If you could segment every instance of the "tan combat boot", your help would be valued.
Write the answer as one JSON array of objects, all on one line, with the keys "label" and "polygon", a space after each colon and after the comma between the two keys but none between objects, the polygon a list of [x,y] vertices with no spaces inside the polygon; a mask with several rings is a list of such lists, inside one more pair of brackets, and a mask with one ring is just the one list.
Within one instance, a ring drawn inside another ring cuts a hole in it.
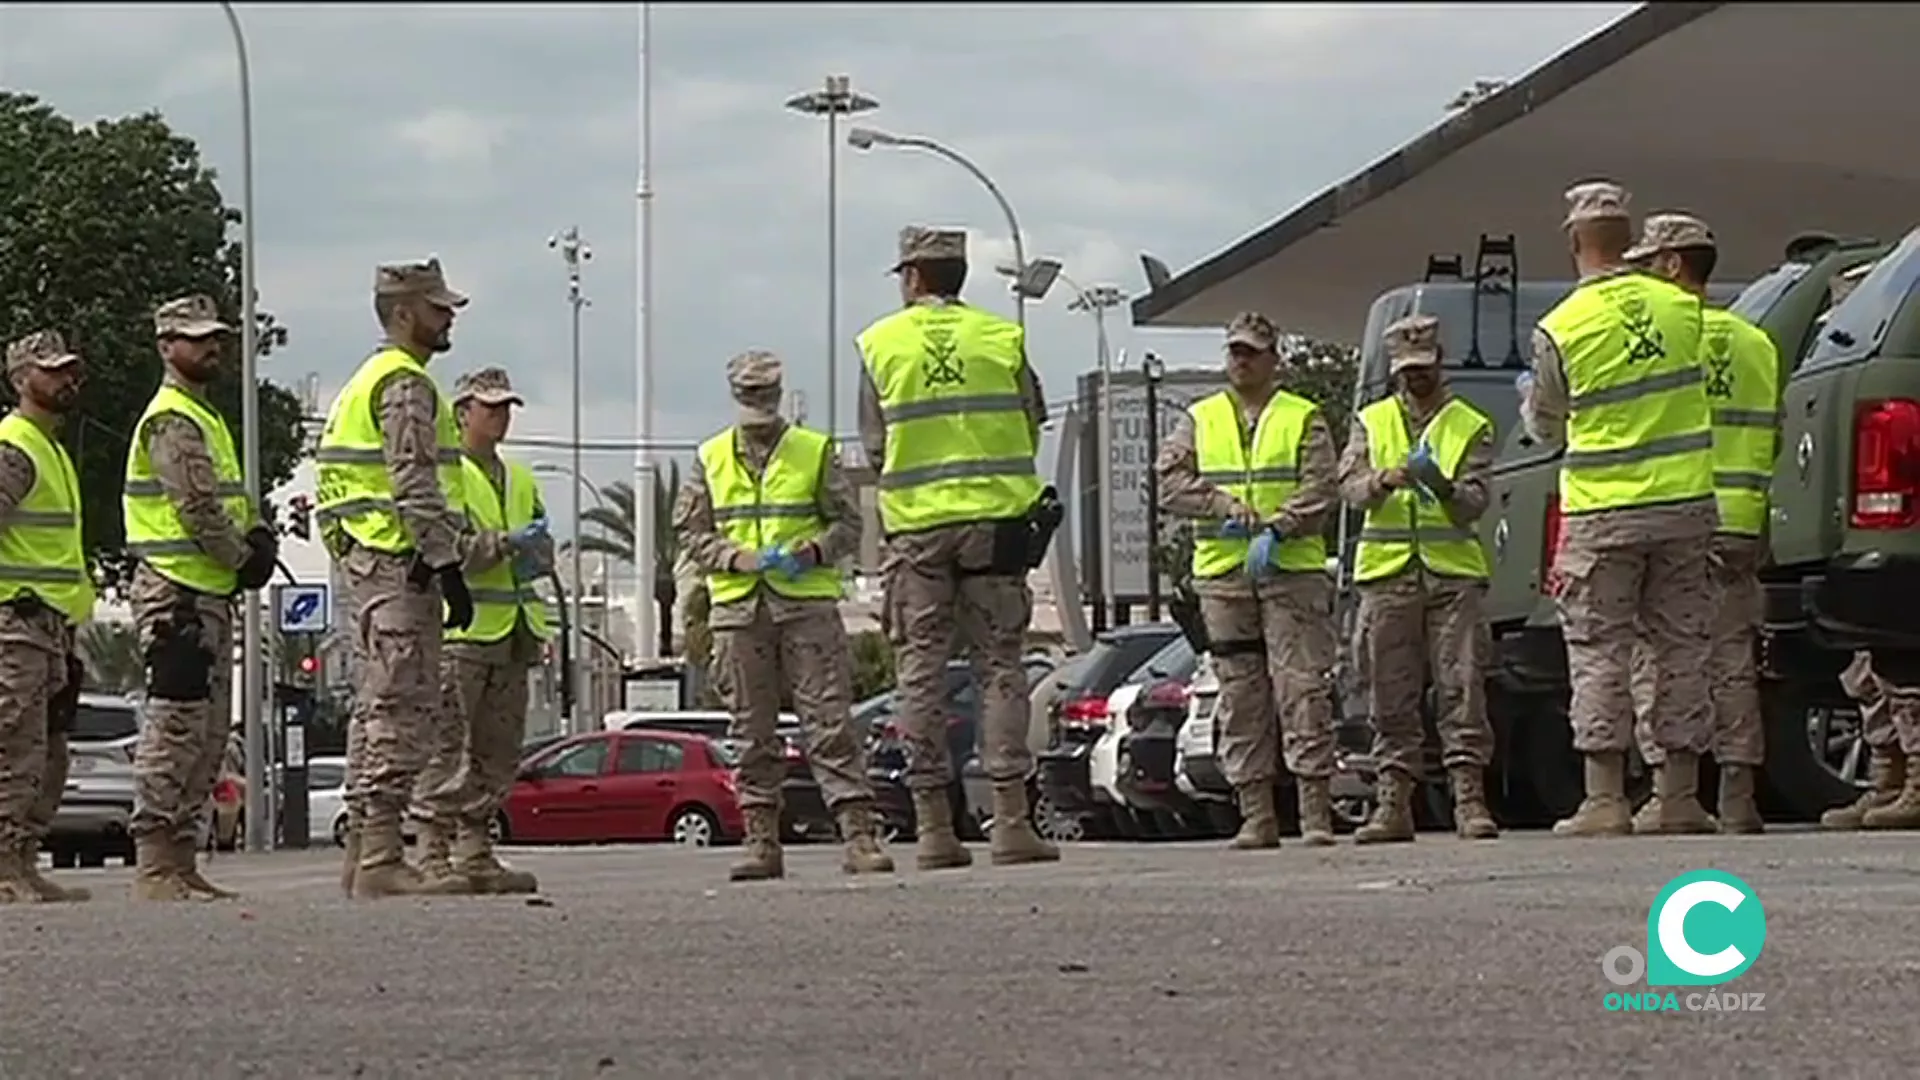
[{"label": "tan combat boot", "polygon": [[837,816],[844,845],[842,868],[846,874],[867,874],[890,873],[895,870],[895,863],[882,847],[877,834],[872,806],[865,802],[851,802],[837,808]]},{"label": "tan combat boot", "polygon": [[511,868],[500,862],[494,852],[488,828],[488,817],[483,815],[460,822],[450,850],[450,873],[465,879],[475,894],[525,895],[538,893],[538,879],[530,872]]},{"label": "tan combat boot", "polygon": [[1296,778],[1297,800],[1301,838],[1307,846],[1332,846],[1335,842],[1332,824],[1332,812],[1329,777]]},{"label": "tan combat boot", "polygon": [[41,901],[57,903],[85,902],[91,899],[91,891],[81,887],[63,886],[41,874],[38,867],[38,841],[28,840],[22,842],[18,853],[21,876]]},{"label": "tan combat boot", "polygon": [[424,879],[435,880],[451,877],[455,874],[452,853],[453,833],[447,824],[438,821],[418,820],[416,834],[416,842],[418,851],[417,868]]},{"label": "tan combat boot", "polygon": [[1907,830],[1920,829],[1920,769],[1908,768],[1905,773],[1903,785],[1895,798],[1886,804],[1866,811],[1862,816],[1862,828],[1870,830]]},{"label": "tan combat boot", "polygon": [[1235,850],[1256,850],[1271,849],[1280,846],[1279,827],[1273,782],[1269,778],[1237,786],[1236,798],[1241,820],[1240,828],[1229,844],[1229,848]]},{"label": "tan combat boot", "polygon": [[1719,832],[1731,834],[1761,834],[1764,830],[1764,823],[1756,803],[1757,768],[1749,765],[1723,765],[1720,771],[1717,813]]},{"label": "tan combat boot", "polygon": [[1376,806],[1368,821],[1355,830],[1354,841],[1358,844],[1414,841],[1416,832],[1412,804],[1416,783],[1413,777],[1396,768],[1381,769],[1377,782]]},{"label": "tan combat boot", "polygon": [[1462,764],[1449,770],[1454,802],[1453,813],[1457,835],[1466,839],[1492,839],[1499,837],[1499,829],[1492,816],[1486,800],[1483,767]]},{"label": "tan combat boot", "polygon": [[1621,752],[1599,752],[1585,755],[1583,765],[1585,798],[1571,816],[1555,823],[1553,831],[1558,837],[1628,836],[1632,830],[1632,821],[1625,793],[1625,754]]},{"label": "tan combat boot", "polygon": [[198,868],[199,848],[193,837],[176,838],[173,844],[174,864],[180,880],[197,897],[211,900],[238,899],[239,893],[219,886],[207,879]]},{"label": "tan combat boot", "polygon": [[[27,875],[27,859],[17,847],[0,848],[0,905],[36,903],[43,902],[42,897]],[[37,850],[32,857],[37,862]],[[24,846],[32,847],[30,843]]]},{"label": "tan combat boot", "polygon": [[1659,805],[1651,820],[1652,828],[1643,830],[1636,824],[1635,831],[1642,834],[1683,835],[1690,834],[1710,834],[1718,831],[1718,823],[1702,808],[1698,798],[1699,757],[1695,754],[1681,751],[1668,751],[1664,761],[1655,769],[1655,799]]},{"label": "tan combat boot", "polygon": [[1024,782],[995,783],[993,793],[993,821],[990,839],[990,859],[993,865],[1019,865],[1058,862],[1061,854],[1058,847],[1042,839],[1034,829]]},{"label": "tan combat boot", "polygon": [[1898,796],[1905,783],[1907,760],[1897,747],[1873,747],[1869,763],[1870,787],[1852,803],[1826,810],[1819,819],[1822,828],[1841,831],[1862,829],[1864,815],[1871,810],[1891,804]]},{"label": "tan combat boot", "polygon": [[729,868],[729,880],[736,882],[772,880],[784,877],[784,856],[779,835],[780,809],[776,806],[754,806],[743,809],[746,822],[746,832],[743,857]]},{"label": "tan combat boot", "polygon": [[363,822],[359,831],[359,861],[352,880],[352,896],[356,899],[376,899],[399,896],[457,895],[471,892],[471,888],[465,880],[454,876],[430,880],[407,862],[399,819],[395,816],[384,820]]},{"label": "tan combat boot", "polygon": [[136,857],[132,896],[135,901],[184,901],[193,899],[193,894],[179,875],[172,848],[172,838],[156,831],[135,837]]},{"label": "tan combat boot", "polygon": [[952,810],[947,787],[913,790],[916,825],[916,867],[924,871],[964,868],[972,865],[973,857],[956,835],[952,821]]}]

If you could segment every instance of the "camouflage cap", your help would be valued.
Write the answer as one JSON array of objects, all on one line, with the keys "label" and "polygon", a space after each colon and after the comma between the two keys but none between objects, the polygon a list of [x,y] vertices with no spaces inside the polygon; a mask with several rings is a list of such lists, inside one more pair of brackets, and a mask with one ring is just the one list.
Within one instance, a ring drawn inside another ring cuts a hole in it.
[{"label": "camouflage cap", "polygon": [[28,335],[10,344],[6,354],[6,369],[9,374],[30,366],[52,370],[79,362],[80,357],[69,348],[62,335],[56,331],[44,330]]},{"label": "camouflage cap", "polygon": [[778,418],[777,405],[770,405],[757,401],[751,404],[740,397],[743,392],[763,391],[778,388],[782,382],[783,366],[778,357],[770,351],[756,349],[743,352],[730,359],[727,365],[728,384],[740,406],[741,420],[765,422]]},{"label": "camouflage cap", "polygon": [[1648,216],[1643,223],[1642,235],[1638,242],[1622,256],[1625,261],[1638,262],[1659,253],[1679,250],[1716,247],[1715,235],[1702,220],[1693,215],[1681,212],[1660,212]]},{"label": "camouflage cap", "polygon": [[201,338],[232,332],[233,328],[220,319],[217,306],[211,297],[201,294],[196,294],[175,299],[161,304],[153,314],[156,337],[173,337]]},{"label": "camouflage cap", "polygon": [[424,261],[381,265],[375,269],[375,295],[400,297],[411,296],[422,296],[435,305],[451,309],[463,307],[468,303],[468,297],[448,287],[438,257],[430,257]]},{"label": "camouflage cap", "polygon": [[1611,181],[1596,180],[1577,184],[1567,190],[1564,196],[1569,208],[1562,228],[1585,222],[1613,219],[1618,220],[1630,220],[1627,206],[1631,197],[1624,187]]},{"label": "camouflage cap", "polygon": [[1230,347],[1237,344],[1263,351],[1274,349],[1278,341],[1278,331],[1266,316],[1256,312],[1244,312],[1235,316],[1226,327],[1226,345]]},{"label": "camouflage cap", "polygon": [[1401,319],[1388,326],[1384,332],[1384,345],[1390,360],[1390,375],[1409,368],[1429,366],[1439,363],[1439,319],[1434,315],[1416,314]]},{"label": "camouflage cap", "polygon": [[461,374],[455,382],[453,403],[457,405],[469,399],[490,405],[508,404],[524,406],[524,401],[512,388],[508,374],[500,367],[488,367]]},{"label": "camouflage cap", "polygon": [[890,272],[897,272],[908,264],[926,260],[949,259],[965,260],[967,256],[967,232],[963,229],[941,228],[913,225],[901,228],[898,240],[898,258]]}]

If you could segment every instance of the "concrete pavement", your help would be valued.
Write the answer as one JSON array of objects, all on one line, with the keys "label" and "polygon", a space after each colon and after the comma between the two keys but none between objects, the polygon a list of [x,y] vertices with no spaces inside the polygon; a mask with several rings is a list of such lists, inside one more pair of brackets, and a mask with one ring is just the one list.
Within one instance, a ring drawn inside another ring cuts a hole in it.
[{"label": "concrete pavement", "polygon": [[[740,887],[723,881],[730,852],[638,848],[512,852],[510,860],[541,875],[548,899],[464,898],[353,904],[337,896],[334,852],[220,857],[209,875],[248,892],[242,903],[160,907],[127,902],[125,870],[67,872],[98,891],[91,905],[1,908],[0,1077],[152,1077],[797,1078],[966,1077],[1367,1078],[1483,1076],[1890,1077],[1908,1069],[1896,1050],[1912,1032],[1911,974],[1920,963],[1920,866],[1911,837],[1795,834],[1750,838],[1701,837],[1570,842],[1530,834],[1481,845],[1428,836],[1411,846],[1227,854],[1217,844],[1076,846],[1054,867],[960,871],[846,881],[830,848],[791,849],[789,881]],[[1647,907],[1669,877],[1706,866],[1733,871],[1758,889],[1770,931],[1761,960],[1728,989],[1766,994],[1760,1014],[1622,1014],[1605,1011],[1598,956],[1617,944],[1644,950]]]}]

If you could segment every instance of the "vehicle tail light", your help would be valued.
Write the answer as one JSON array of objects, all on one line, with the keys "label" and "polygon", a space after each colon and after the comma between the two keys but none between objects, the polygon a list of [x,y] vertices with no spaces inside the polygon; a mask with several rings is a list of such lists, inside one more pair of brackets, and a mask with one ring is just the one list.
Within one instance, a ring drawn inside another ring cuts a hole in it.
[{"label": "vehicle tail light", "polygon": [[1920,523],[1920,403],[1907,398],[1862,402],[1855,417],[1853,488],[1850,520],[1853,528],[1874,530],[1905,529]]},{"label": "vehicle tail light", "polygon": [[1088,696],[1075,699],[1066,703],[1062,708],[1061,719],[1063,726],[1086,728],[1104,726],[1108,720],[1108,705],[1106,697]]},{"label": "vehicle tail light", "polygon": [[1148,687],[1142,696],[1143,703],[1152,708],[1184,709],[1187,703],[1190,689],[1187,683],[1169,680],[1156,683]]},{"label": "vehicle tail light", "polygon": [[782,756],[786,762],[797,762],[804,759],[804,753],[800,745],[791,739],[783,740]]},{"label": "vehicle tail light", "polygon": [[1563,544],[1564,524],[1558,492],[1548,495],[1543,522],[1543,542],[1541,556],[1543,594],[1557,598],[1564,591],[1565,581],[1558,568],[1558,558]]},{"label": "vehicle tail light", "polygon": [[897,740],[903,738],[903,733],[899,726],[894,722],[888,721],[881,726],[880,733],[883,739],[890,740]]},{"label": "vehicle tail light", "polygon": [[212,793],[214,801],[223,804],[235,803],[239,800],[240,794],[238,785],[231,779],[223,778],[216,783]]},{"label": "vehicle tail light", "polygon": [[722,790],[729,794],[737,794],[738,786],[737,772],[733,770],[719,770],[717,777],[717,781]]}]

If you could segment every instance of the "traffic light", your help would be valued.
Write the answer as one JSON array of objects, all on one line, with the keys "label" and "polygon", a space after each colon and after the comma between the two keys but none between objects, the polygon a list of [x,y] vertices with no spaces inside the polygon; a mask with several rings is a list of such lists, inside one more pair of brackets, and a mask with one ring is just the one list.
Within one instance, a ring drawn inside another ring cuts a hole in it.
[{"label": "traffic light", "polygon": [[311,537],[311,516],[313,507],[311,498],[304,493],[292,495],[288,503],[288,514],[287,533],[300,539],[308,541]]},{"label": "traffic light", "polygon": [[319,669],[319,662],[317,657],[310,655],[299,658],[299,670],[302,674],[310,677],[316,675]]},{"label": "traffic light", "polygon": [[281,674],[280,681],[287,686],[298,688],[313,688],[321,681],[323,664],[320,656],[318,639],[311,635],[287,635],[282,640]]}]

